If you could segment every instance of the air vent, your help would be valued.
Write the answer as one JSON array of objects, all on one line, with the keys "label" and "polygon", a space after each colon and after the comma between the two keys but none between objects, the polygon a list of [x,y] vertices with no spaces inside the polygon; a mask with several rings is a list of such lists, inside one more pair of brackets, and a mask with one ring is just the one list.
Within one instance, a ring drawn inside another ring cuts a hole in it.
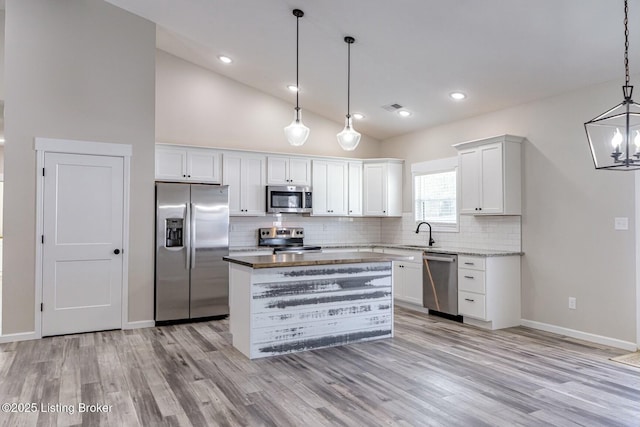
[{"label": "air vent", "polygon": [[402,108],[403,108],[402,105],[395,103],[391,104],[382,106],[383,109],[390,112],[394,112]]}]

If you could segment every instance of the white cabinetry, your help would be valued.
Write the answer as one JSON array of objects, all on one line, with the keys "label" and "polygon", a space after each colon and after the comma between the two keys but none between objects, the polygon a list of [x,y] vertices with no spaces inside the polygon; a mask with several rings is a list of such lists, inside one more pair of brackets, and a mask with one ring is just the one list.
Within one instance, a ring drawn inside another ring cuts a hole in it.
[{"label": "white cabinetry", "polygon": [[363,192],[363,166],[362,162],[356,161],[348,161],[348,216],[361,216],[363,212],[362,210]]},{"label": "white cabinetry", "polygon": [[459,255],[458,260],[458,313],[463,316],[464,322],[488,329],[498,329],[516,326],[520,324],[521,315],[520,266],[520,256],[482,257]]},{"label": "white cabinetry", "polygon": [[309,186],[311,182],[311,162],[309,158],[290,157],[268,156],[268,176],[267,181],[268,185],[292,185]]},{"label": "white cabinetry", "polygon": [[507,135],[453,145],[458,150],[460,186],[460,214],[489,215],[521,215],[521,144],[525,138]]},{"label": "white cabinetry", "polygon": [[155,174],[156,180],[169,181],[180,181],[210,183],[220,184],[221,180],[221,153],[215,150],[173,146],[157,145],[155,155]]},{"label": "white cabinetry", "polygon": [[313,160],[313,167],[312,193],[313,201],[313,215],[346,216],[347,214],[348,197],[347,193],[348,187],[348,164],[344,161],[335,161]]},{"label": "white cabinetry", "polygon": [[422,251],[412,251],[384,248],[384,253],[412,257],[414,258],[409,261],[397,261],[393,262],[394,276],[394,300],[401,301],[421,306],[423,306],[422,266]]},{"label": "white cabinetry", "polygon": [[262,155],[230,152],[225,152],[223,159],[223,184],[229,185],[229,205],[230,215],[237,216],[264,216],[266,210],[265,175],[266,157]]},{"label": "white cabinetry", "polygon": [[365,161],[363,177],[364,184],[363,201],[364,206],[363,213],[366,216],[401,216],[402,212],[402,161],[394,160],[387,160],[383,161]]}]

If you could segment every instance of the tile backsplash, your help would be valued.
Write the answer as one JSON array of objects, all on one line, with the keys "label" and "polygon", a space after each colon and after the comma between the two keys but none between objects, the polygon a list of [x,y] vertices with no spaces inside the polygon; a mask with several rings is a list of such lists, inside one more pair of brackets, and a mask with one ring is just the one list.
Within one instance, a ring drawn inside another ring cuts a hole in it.
[{"label": "tile backsplash", "polygon": [[[413,213],[404,213],[401,218],[361,218],[313,217],[297,215],[268,215],[264,217],[230,217],[230,248],[251,247],[257,245],[257,229],[263,227],[281,226],[290,227],[303,227],[305,231],[305,244],[310,245],[368,244],[381,243],[416,245],[426,245],[428,238],[428,228],[424,226],[419,234],[415,233],[416,224],[413,218]],[[460,215],[460,232],[433,232],[433,237],[436,242],[436,246],[515,251],[521,251],[521,216],[481,216]]]},{"label": "tile backsplash", "polygon": [[[432,235],[436,246],[476,249],[487,249],[511,251],[521,251],[521,216],[483,216],[459,215],[459,232],[442,232],[434,231]],[[428,240],[428,227],[423,226],[419,234],[415,233],[416,223],[411,212],[403,214],[402,218],[386,218],[382,220],[381,233],[382,242],[397,244],[416,245],[426,245]]]},{"label": "tile backsplash", "polygon": [[303,227],[305,231],[304,244],[309,245],[316,245],[367,244],[380,242],[381,234],[381,218],[367,218],[355,217],[351,218],[333,217],[313,217],[298,215],[268,215],[264,217],[230,217],[230,247],[249,247],[257,245],[257,228],[278,226],[289,227]]}]

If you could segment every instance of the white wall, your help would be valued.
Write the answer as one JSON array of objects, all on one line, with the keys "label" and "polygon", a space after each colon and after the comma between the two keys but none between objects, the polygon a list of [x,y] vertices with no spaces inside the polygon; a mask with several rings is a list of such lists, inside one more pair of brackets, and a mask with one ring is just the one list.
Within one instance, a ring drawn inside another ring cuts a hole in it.
[{"label": "white wall", "polygon": [[286,141],[283,130],[293,119],[295,103],[289,103],[159,50],[157,54],[156,101],[156,136],[157,142],[274,152],[364,158],[378,157],[379,141],[364,135],[357,149],[352,152],[343,151],[337,143],[336,134],[342,130],[344,124],[331,121],[305,110],[301,101],[303,121],[310,129],[309,140],[301,147],[292,147]]},{"label": "white wall", "polygon": [[[382,141],[381,155],[408,158],[405,176],[404,205],[406,212],[411,210],[410,163],[453,156],[457,153],[450,145],[460,142],[507,133],[526,137],[528,141],[524,144],[523,188],[522,245],[525,255],[522,260],[522,318],[630,342],[636,342],[635,271],[635,250],[634,177],[632,173],[600,171],[594,169],[582,124],[621,101],[620,82],[611,82],[571,93]],[[614,217],[629,217],[629,231],[614,231]],[[577,297],[577,310],[568,310],[568,296]]]},{"label": "white wall", "polygon": [[34,136],[131,144],[133,148],[131,186],[131,205],[129,269],[129,321],[153,319],[153,248],[154,182],[155,25],[100,0],[35,1],[6,0],[5,92],[6,96],[5,109],[5,217],[2,325],[4,334],[34,331],[35,201],[35,165]]}]

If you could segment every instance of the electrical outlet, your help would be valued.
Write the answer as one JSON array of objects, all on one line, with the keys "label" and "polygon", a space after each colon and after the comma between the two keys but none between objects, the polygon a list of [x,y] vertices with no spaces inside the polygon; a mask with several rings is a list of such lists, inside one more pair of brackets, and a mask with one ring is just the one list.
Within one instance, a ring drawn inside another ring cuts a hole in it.
[{"label": "electrical outlet", "polygon": [[571,309],[576,309],[576,304],[577,302],[575,297],[569,297],[568,302],[568,308]]},{"label": "electrical outlet", "polygon": [[628,230],[629,227],[628,222],[628,217],[615,217],[614,220],[614,229],[617,230]]}]

